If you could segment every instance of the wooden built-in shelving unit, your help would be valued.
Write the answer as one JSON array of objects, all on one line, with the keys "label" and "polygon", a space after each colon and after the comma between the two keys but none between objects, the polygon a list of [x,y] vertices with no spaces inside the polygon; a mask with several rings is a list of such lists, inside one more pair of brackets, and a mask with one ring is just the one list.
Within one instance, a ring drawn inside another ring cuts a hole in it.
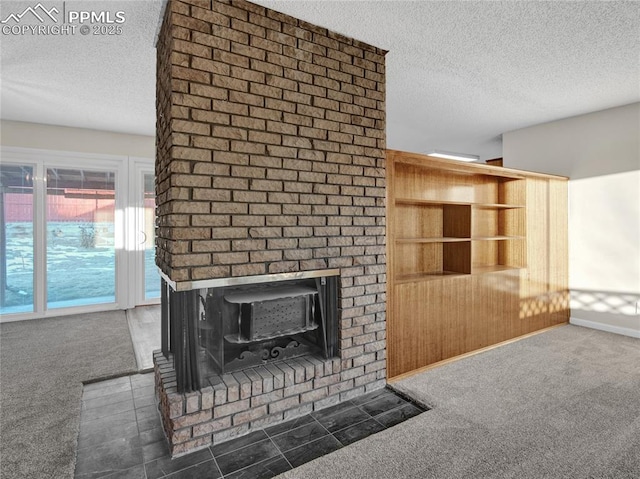
[{"label": "wooden built-in shelving unit", "polygon": [[[528,203],[527,191],[533,174],[499,167],[476,164],[468,164],[410,153],[388,150],[387,155],[387,173],[388,312],[389,378],[445,359],[496,343],[486,331],[473,339],[469,335],[484,324],[496,331],[495,319],[477,318],[478,313],[518,315],[522,271],[527,268],[530,261],[541,261],[529,253],[528,232],[536,229],[538,222],[544,227],[547,223]],[[503,281],[500,295],[494,292],[484,297],[479,293],[488,283],[494,289],[496,281]],[[494,308],[484,303],[508,292],[509,299]],[[505,340],[530,331],[511,329],[497,335]],[[567,182],[563,178],[537,175],[547,181]],[[439,290],[446,298],[434,296]],[[454,305],[448,302],[453,298],[458,302]],[[509,311],[498,312],[509,305]],[[443,347],[449,341],[450,351]],[[416,347],[407,347],[407,340]],[[464,305],[469,310],[457,310]]]},{"label": "wooden built-in shelving unit", "polygon": [[494,169],[462,168],[458,165],[443,164],[437,160],[416,162],[414,155],[409,156],[405,154],[398,157],[393,163],[391,190],[394,214],[391,218],[390,239],[395,250],[393,267],[395,279],[400,282],[441,278],[443,275],[470,274],[492,270],[523,267],[525,211],[524,177],[511,173],[500,175]]}]

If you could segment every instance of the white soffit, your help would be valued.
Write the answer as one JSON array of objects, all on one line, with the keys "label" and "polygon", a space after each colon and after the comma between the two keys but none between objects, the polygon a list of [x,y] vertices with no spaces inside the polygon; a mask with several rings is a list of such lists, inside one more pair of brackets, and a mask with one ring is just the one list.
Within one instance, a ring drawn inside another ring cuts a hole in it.
[{"label": "white soffit", "polygon": [[[597,1],[593,2],[487,1],[334,1],[256,0],[257,3],[388,50],[387,59],[387,147],[422,152],[437,149],[480,155],[484,159],[501,155],[501,133],[518,128],[640,101],[640,2]],[[154,38],[163,1],[82,0],[65,4],[100,10],[123,10],[127,15],[123,36],[114,37],[76,37],[1,36],[2,105],[1,116],[5,119],[153,135],[155,126],[155,61]],[[4,20],[10,11],[23,8],[28,2],[1,2],[0,15]]]}]

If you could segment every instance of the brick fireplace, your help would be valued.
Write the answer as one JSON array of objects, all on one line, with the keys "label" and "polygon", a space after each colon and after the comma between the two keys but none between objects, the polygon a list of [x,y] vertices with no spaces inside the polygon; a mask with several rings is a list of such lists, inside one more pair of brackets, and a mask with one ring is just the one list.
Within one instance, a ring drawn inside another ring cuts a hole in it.
[{"label": "brick fireplace", "polygon": [[[157,263],[163,274],[163,348],[154,355],[156,386],[163,423],[174,456],[329,406],[386,385],[385,305],[385,91],[384,50],[242,0],[169,0],[157,40]],[[281,358],[205,373],[192,348],[201,349],[208,297],[214,304],[240,302],[248,294],[260,296],[251,285],[274,284],[275,290],[294,280],[312,291],[304,306],[296,306],[307,315],[304,335],[316,330],[320,348],[301,356]],[[335,309],[333,325],[324,325],[321,308]],[[336,286],[333,300],[320,285],[325,279]],[[251,290],[218,294],[217,289],[240,285]],[[327,350],[322,342],[335,336],[334,344]]]}]

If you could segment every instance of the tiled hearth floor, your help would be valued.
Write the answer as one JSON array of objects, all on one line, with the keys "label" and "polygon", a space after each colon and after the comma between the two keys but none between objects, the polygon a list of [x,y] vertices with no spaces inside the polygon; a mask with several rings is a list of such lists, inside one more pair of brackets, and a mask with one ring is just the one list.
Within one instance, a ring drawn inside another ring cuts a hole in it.
[{"label": "tiled hearth floor", "polygon": [[155,403],[153,374],[139,374],[86,385],[84,389],[75,476],[79,479],[104,477],[112,479],[166,479],[269,478],[422,413],[424,409],[404,399],[388,389],[379,390],[335,406],[216,445],[172,460],[169,455]]}]

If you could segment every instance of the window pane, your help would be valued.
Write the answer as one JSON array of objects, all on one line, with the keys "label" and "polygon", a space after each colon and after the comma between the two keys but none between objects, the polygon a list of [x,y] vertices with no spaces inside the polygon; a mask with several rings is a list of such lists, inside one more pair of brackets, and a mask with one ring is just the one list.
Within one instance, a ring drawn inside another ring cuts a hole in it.
[{"label": "window pane", "polygon": [[145,299],[149,299],[160,298],[160,276],[155,261],[155,197],[154,174],[144,174],[144,221],[145,251]]},{"label": "window pane", "polygon": [[0,314],[31,312],[34,308],[34,242],[33,219],[33,167],[23,166],[0,165]]},{"label": "window pane", "polygon": [[46,206],[47,230],[47,305],[49,309],[63,307],[115,302],[115,244],[114,229],[115,207],[115,174],[111,172],[49,168],[47,172],[47,193]]}]

